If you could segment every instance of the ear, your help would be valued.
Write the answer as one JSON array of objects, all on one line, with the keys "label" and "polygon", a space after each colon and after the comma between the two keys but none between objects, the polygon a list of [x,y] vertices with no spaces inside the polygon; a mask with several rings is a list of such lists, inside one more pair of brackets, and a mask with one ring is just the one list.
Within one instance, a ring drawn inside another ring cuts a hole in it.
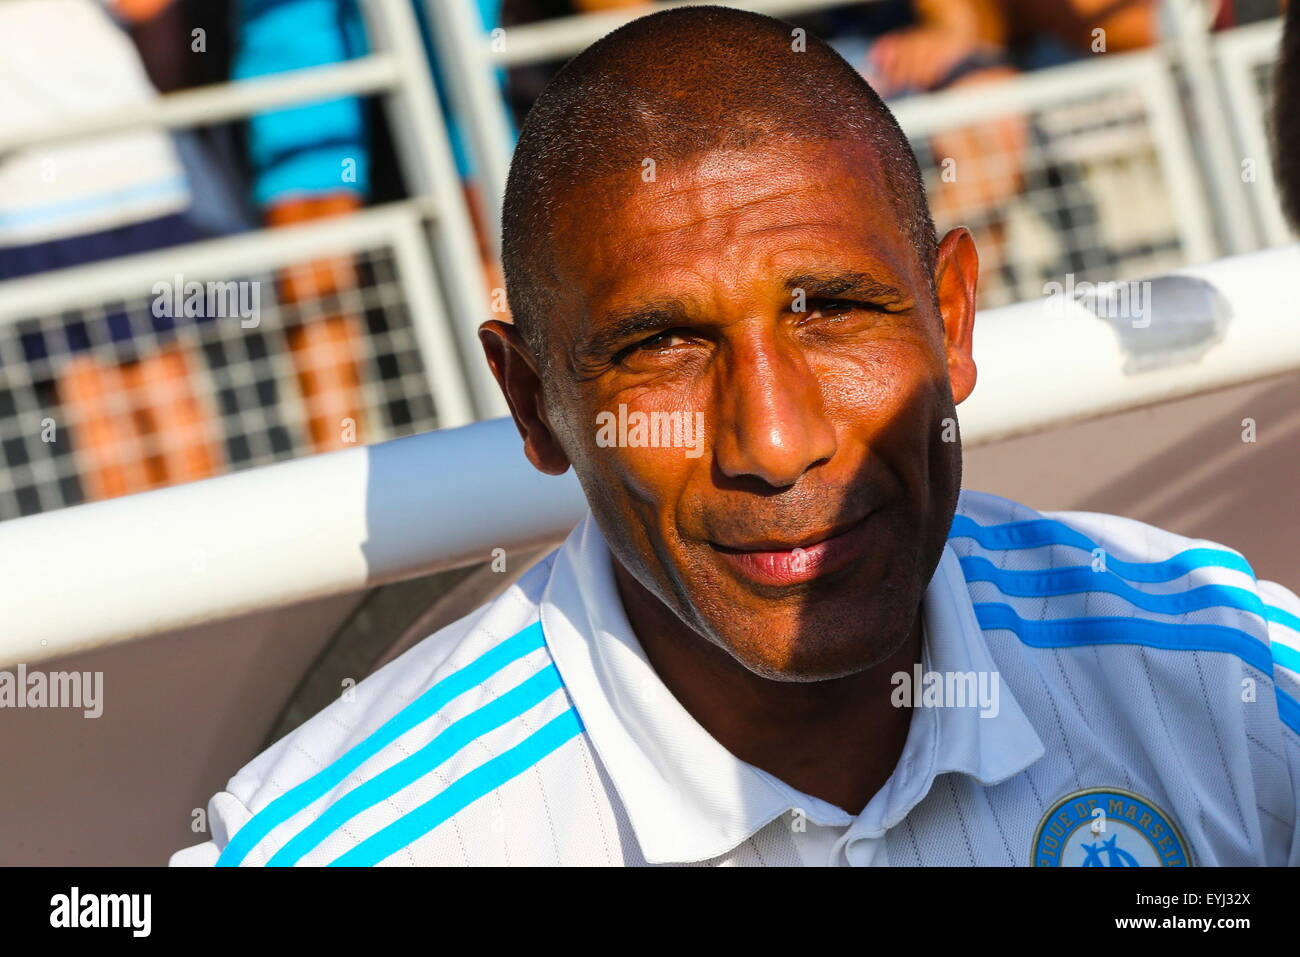
[{"label": "ear", "polygon": [[568,469],[570,463],[547,419],[540,375],[536,358],[514,325],[498,320],[489,320],[480,326],[478,334],[490,367],[502,391],[524,443],[525,454],[534,467],[547,474],[560,475]]},{"label": "ear", "polygon": [[936,259],[935,282],[939,308],[945,331],[946,359],[954,403],[962,403],[973,391],[976,383],[977,371],[972,352],[978,270],[978,256],[973,239],[966,227],[957,227],[947,233],[940,245]]}]

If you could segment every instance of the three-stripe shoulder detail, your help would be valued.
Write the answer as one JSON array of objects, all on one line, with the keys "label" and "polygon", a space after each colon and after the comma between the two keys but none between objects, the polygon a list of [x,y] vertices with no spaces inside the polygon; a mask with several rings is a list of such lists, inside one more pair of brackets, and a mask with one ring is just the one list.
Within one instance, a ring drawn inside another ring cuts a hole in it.
[{"label": "three-stripe shoulder detail", "polygon": [[[274,830],[338,788],[356,770],[403,735],[437,715],[449,703],[546,645],[539,621],[494,646],[432,686],[359,743],[318,772],[273,800],[235,833],[218,860],[218,866],[237,866]],[[470,743],[516,719],[564,687],[555,665],[549,662],[520,683],[445,726],[423,746],[335,799],[270,856],[269,866],[294,865],[348,821],[426,775]],[[581,732],[581,722],[571,704],[519,743],[453,781],[429,801],[366,838],[332,861],[331,865],[374,865],[434,828],[479,799],[525,771]]]},{"label": "three-stripe shoulder detail", "polygon": [[[1265,624],[1272,622],[1300,631],[1300,618],[1284,609],[1266,603],[1255,590],[1234,585],[1205,584],[1174,592],[1151,592],[1138,585],[1172,581],[1202,568],[1217,567],[1256,577],[1244,556],[1224,548],[1198,547],[1185,549],[1161,561],[1127,561],[1106,552],[1104,568],[1094,570],[1092,565],[1060,566],[1026,570],[1006,570],[982,554],[958,554],[967,583],[986,582],[1011,598],[1047,598],[1101,592],[1120,597],[1139,609],[1165,615],[1181,615],[1218,606],[1256,614]],[[977,601],[973,607],[982,630],[1011,630],[1027,646],[1049,648],[1115,644],[1139,645],[1170,650],[1200,650],[1232,654],[1271,678],[1275,664],[1300,671],[1300,651],[1224,624],[1168,622],[1139,617],[1083,616],[1033,621],[1022,618],[1010,603]],[[948,539],[971,539],[986,553],[1057,545],[1072,546],[1093,554],[1102,546],[1083,532],[1055,519],[1037,518],[983,526],[967,515],[956,514]],[[1279,711],[1284,722],[1300,734],[1300,702],[1277,686]]]}]

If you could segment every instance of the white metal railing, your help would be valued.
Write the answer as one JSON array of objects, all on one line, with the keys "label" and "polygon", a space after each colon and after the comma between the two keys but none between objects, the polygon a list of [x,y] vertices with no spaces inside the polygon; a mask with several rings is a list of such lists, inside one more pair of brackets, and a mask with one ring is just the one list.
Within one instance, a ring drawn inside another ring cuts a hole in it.
[{"label": "white metal railing", "polygon": [[1203,188],[1212,202],[1227,252],[1244,252],[1259,246],[1247,208],[1242,205],[1236,184],[1240,183],[1240,156],[1228,134],[1231,129],[1231,120],[1213,73],[1210,29],[1213,17],[1210,6],[1203,0],[1163,0],[1161,9],[1173,24],[1173,37],[1164,45],[1171,61],[1181,67],[1182,78],[1189,91],[1188,103],[1189,113],[1201,134],[1197,139],[1203,170]]},{"label": "white metal railing", "polygon": [[413,177],[412,189],[436,203],[432,227],[433,252],[441,280],[446,287],[461,360],[464,364],[473,402],[482,417],[506,414],[506,405],[486,364],[482,361],[476,329],[486,314],[486,281],[470,216],[451,150],[448,132],[440,109],[411,0],[367,0],[363,4],[372,48],[392,52],[406,81],[391,93],[390,127],[403,165]]},{"label": "white metal railing", "polygon": [[1245,207],[1252,209],[1266,245],[1278,245],[1292,241],[1293,234],[1282,213],[1275,179],[1268,130],[1268,119],[1271,102],[1271,67],[1277,59],[1281,38],[1281,21],[1271,20],[1226,32],[1213,38],[1213,50],[1240,150],[1239,163],[1249,160],[1254,164],[1253,178],[1247,179],[1239,165],[1234,178],[1241,186]]},{"label": "white metal railing", "polygon": [[[494,548],[511,549],[558,541],[584,513],[585,501],[574,477],[543,477],[526,462],[513,422],[499,420],[298,460],[180,486],[0,523],[0,577],[5,589],[5,626],[0,635],[0,667],[25,662],[489,559]],[[1143,322],[1125,327],[1070,300],[1029,302],[979,315],[974,338],[980,385],[959,411],[966,446],[1300,369],[1300,328],[1279,285],[1300,268],[1300,247],[1294,245],[1181,270]]]},{"label": "white metal railing", "polygon": [[462,127],[475,161],[475,175],[484,198],[483,208],[487,219],[490,246],[498,256],[500,252],[501,208],[514,143],[507,106],[496,81],[496,69],[492,59],[492,47],[499,44],[500,36],[490,37],[486,34],[476,4],[450,0],[424,0],[437,55],[447,67],[443,72],[448,97],[456,114],[462,118]]},{"label": "white metal railing", "polygon": [[0,152],[147,128],[177,129],[242,119],[260,112],[337,96],[382,93],[399,85],[402,76],[392,55],[372,54],[343,63],[306,69],[176,92],[127,108],[77,120],[75,126],[62,123],[15,131],[0,128]]},{"label": "white metal railing", "polygon": [[[343,95],[381,94],[416,208],[426,220],[426,244],[431,243],[437,278],[425,276],[421,288],[407,287],[424,312],[420,320],[427,336],[432,321],[448,325],[448,334],[439,338],[452,346],[459,370],[441,389],[445,397],[452,386],[464,392],[451,407],[472,408],[478,417],[502,415],[506,408],[494,381],[480,360],[475,329],[487,315],[487,286],[474,235],[410,0],[361,0],[372,54],[346,62],[168,94],[148,103],[68,125],[56,125],[18,132],[0,131],[0,152],[144,128],[181,128],[243,119],[263,111]],[[16,298],[31,303],[62,298],[66,290],[87,288],[82,281],[120,264],[114,261],[24,279],[21,286],[8,282],[0,284],[0,303]],[[426,365],[446,365],[447,356],[424,355]],[[256,234],[242,234],[234,243],[258,243]],[[335,219],[326,228],[349,234]],[[433,309],[430,294],[447,304]],[[186,247],[170,250],[168,255],[185,255]],[[200,263],[211,250],[196,251]],[[421,282],[412,270],[405,279]]]},{"label": "white metal railing", "polygon": [[[979,387],[959,409],[964,442],[976,444],[1273,376],[1300,368],[1300,327],[1289,304],[1279,299],[1278,289],[1300,265],[1300,246],[1290,245],[1174,270],[1174,282],[1158,277],[1150,285],[1120,284],[1120,288],[1154,307],[1141,316],[1122,318],[1102,300],[1094,314],[1079,302],[1065,302],[1050,296],[981,314],[975,326],[975,355],[979,371]],[[1180,282],[1177,276],[1205,282]]]},{"label": "white metal railing", "polygon": [[25,318],[68,310],[89,303],[145,295],[156,282],[180,275],[187,281],[225,280],[289,266],[319,257],[377,249],[391,250],[420,348],[428,390],[437,407],[439,422],[448,426],[464,425],[475,418],[442,296],[434,285],[433,269],[423,231],[420,203],[412,201],[364,210],[350,216],[204,241],[9,281],[0,287],[0,327]]},{"label": "white metal railing", "polygon": [[582,495],[572,478],[552,479],[533,471],[523,457],[513,423],[497,420],[281,463],[229,475],[0,523],[0,574],[5,594],[5,627],[0,633],[0,658],[7,662],[30,661],[165,631],[172,628],[288,604],[490,558],[492,547],[553,540],[582,515]]},{"label": "white metal railing", "polygon": [[957,88],[900,101],[891,107],[901,127],[912,138],[928,137],[946,130],[959,129],[1002,116],[1040,111],[1113,92],[1133,92],[1142,99],[1157,159],[1164,177],[1171,213],[1187,262],[1205,262],[1218,253],[1208,209],[1204,202],[1192,149],[1182,124],[1178,99],[1162,54],[1153,50],[1110,55],[1040,71],[1011,82]]}]

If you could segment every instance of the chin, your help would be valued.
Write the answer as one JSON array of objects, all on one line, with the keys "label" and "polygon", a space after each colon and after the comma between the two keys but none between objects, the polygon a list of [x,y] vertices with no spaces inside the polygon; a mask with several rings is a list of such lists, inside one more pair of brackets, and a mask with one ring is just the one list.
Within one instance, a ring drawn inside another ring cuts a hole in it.
[{"label": "chin", "polygon": [[832,680],[858,674],[882,663],[895,654],[910,635],[912,622],[888,614],[889,622],[859,604],[852,610],[824,609],[824,613],[777,625],[771,618],[763,619],[760,627],[739,635],[734,632],[734,620],[727,623],[730,635],[716,635],[715,641],[751,673],[774,681],[791,682],[815,682]]},{"label": "chin", "polygon": [[703,631],[748,671],[774,681],[811,682],[832,680],[858,674],[881,664],[897,654],[910,637],[926,586],[907,564],[877,559],[846,575],[808,585],[798,597],[761,595],[743,587],[733,591],[728,601],[711,603],[714,612]]}]

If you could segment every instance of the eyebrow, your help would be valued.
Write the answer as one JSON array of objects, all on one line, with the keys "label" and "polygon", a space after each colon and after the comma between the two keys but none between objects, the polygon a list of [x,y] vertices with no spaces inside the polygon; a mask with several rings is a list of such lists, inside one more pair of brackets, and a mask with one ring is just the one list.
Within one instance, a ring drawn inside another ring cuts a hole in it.
[{"label": "eyebrow", "polygon": [[680,300],[666,299],[607,314],[602,320],[599,328],[586,338],[578,352],[583,357],[602,357],[619,349],[623,344],[635,339],[649,336],[673,327],[690,324],[690,314],[686,305]]},{"label": "eyebrow", "polygon": [[784,283],[785,288],[792,292],[797,289],[802,289],[806,297],[812,299],[831,299],[849,295],[878,300],[908,301],[911,297],[896,286],[877,278],[869,273],[857,271],[842,272],[838,271],[826,273],[803,273],[787,277]]}]

